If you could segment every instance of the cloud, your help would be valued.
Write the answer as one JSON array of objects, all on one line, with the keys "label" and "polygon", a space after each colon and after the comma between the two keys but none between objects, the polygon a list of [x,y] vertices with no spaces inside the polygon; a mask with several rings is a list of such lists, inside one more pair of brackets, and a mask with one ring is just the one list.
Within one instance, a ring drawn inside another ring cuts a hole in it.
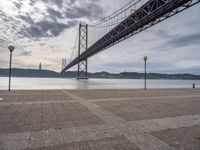
[{"label": "cloud", "polygon": [[47,45],[44,43],[40,43],[41,48],[42,47]]},{"label": "cloud", "polygon": [[69,8],[66,8],[65,12],[65,16],[70,19],[76,19],[84,17],[91,19],[102,17],[103,13],[103,9],[100,4],[99,6],[97,2],[96,3],[92,2],[87,2],[89,3],[85,3],[79,6],[77,6],[75,5]]},{"label": "cloud", "polygon": [[23,53],[22,51],[20,55],[23,56],[31,56],[32,54],[32,52],[30,51],[23,51]]},{"label": "cloud", "polygon": [[19,31],[19,35],[20,34],[24,36],[29,38],[33,38],[50,37],[56,37],[60,35],[65,29],[68,29],[76,25],[77,22],[76,21],[68,22],[67,24],[55,22],[51,22],[47,21],[43,20],[45,21],[38,22],[33,24],[32,23],[30,27],[26,28],[26,27],[21,29],[21,31]]},{"label": "cloud", "polygon": [[180,47],[190,46],[199,45],[200,41],[200,33],[192,33],[194,34],[183,35],[175,36],[166,43],[169,45],[170,45],[175,48]]},{"label": "cloud", "polygon": [[18,17],[22,20],[27,23],[32,24],[34,23],[33,19],[27,14],[25,15],[19,15]]},{"label": "cloud", "polygon": [[[30,6],[34,6],[37,1],[38,3],[38,0],[30,0],[29,4]],[[24,0],[22,0],[22,1],[23,1]]]},{"label": "cloud", "polygon": [[22,0],[20,0],[13,2],[13,3],[17,9],[22,9],[20,8],[24,5],[23,4]]},{"label": "cloud", "polygon": [[[100,1],[95,1],[88,0],[84,2],[80,1],[72,0],[56,0],[58,1],[50,0],[39,0],[41,1],[30,0],[29,3],[35,9],[36,4],[42,2],[46,8],[47,9],[43,9],[43,13],[40,12],[40,19],[37,19],[36,14],[37,16],[37,12],[32,12],[34,13],[29,12],[23,13],[17,16],[18,19],[24,21],[22,22],[22,26],[18,31],[18,37],[20,38],[27,37],[25,38],[35,39],[47,37],[58,37],[64,31],[77,25],[77,24],[80,20],[78,19],[82,19],[84,18],[89,19],[93,19],[97,17],[98,16],[102,15],[103,11],[103,9],[100,4],[99,6],[98,3]],[[16,2],[15,4],[22,5],[20,2],[20,4]],[[57,9],[56,7],[52,6],[57,6]],[[20,6],[19,9],[21,8]]]},{"label": "cloud", "polygon": [[4,60],[1,60],[0,58],[0,66],[1,64],[0,68],[2,68],[2,66],[8,66],[8,61]]},{"label": "cloud", "polygon": [[0,42],[1,48],[3,48],[7,47],[8,43],[9,43],[8,40],[5,39],[0,37]]},{"label": "cloud", "polygon": [[[58,7],[62,7],[65,0],[41,0],[45,3],[48,3],[52,5],[57,5]],[[70,0],[70,2],[71,2],[71,1]]]},{"label": "cloud", "polygon": [[58,11],[54,10],[56,9],[49,8],[48,7],[47,12],[49,15],[51,17],[55,19],[57,18],[61,18],[62,20],[63,16],[62,13]]}]

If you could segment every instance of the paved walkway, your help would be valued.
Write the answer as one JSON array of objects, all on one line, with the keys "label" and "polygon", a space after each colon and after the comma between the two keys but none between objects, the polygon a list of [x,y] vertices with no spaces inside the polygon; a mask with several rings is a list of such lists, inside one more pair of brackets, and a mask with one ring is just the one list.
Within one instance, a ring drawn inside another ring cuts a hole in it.
[{"label": "paved walkway", "polygon": [[66,90],[34,91],[14,91],[10,92],[4,91],[0,91],[0,150],[16,150],[14,149],[26,150],[30,149],[37,150],[43,149],[54,150],[140,150],[200,150],[200,89],[169,89],[167,90],[150,90],[146,91],[140,90]]}]

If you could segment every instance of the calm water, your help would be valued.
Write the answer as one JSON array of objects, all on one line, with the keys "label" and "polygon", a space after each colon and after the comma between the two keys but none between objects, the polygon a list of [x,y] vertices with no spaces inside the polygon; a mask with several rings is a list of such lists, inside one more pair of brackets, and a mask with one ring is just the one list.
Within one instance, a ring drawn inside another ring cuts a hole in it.
[{"label": "calm water", "polygon": [[[81,80],[79,81],[75,79],[70,79],[50,78],[12,78],[12,83],[11,88],[16,90],[23,89],[112,89],[139,88],[143,88],[144,86],[144,81],[139,79],[97,79]],[[200,87],[200,81],[190,80],[148,80],[147,83],[147,87],[150,88],[191,88],[193,83],[195,83],[197,87]],[[8,78],[6,77],[0,77],[0,90],[4,90],[8,89]]]}]

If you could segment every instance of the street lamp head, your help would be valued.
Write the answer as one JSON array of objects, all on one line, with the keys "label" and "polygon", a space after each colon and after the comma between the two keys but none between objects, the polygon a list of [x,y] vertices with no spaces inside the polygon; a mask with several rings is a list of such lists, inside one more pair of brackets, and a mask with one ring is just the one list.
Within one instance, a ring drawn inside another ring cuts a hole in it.
[{"label": "street lamp head", "polygon": [[144,56],[144,61],[147,61],[148,57],[146,56]]},{"label": "street lamp head", "polygon": [[10,45],[8,48],[10,52],[13,52],[15,48],[14,46]]}]

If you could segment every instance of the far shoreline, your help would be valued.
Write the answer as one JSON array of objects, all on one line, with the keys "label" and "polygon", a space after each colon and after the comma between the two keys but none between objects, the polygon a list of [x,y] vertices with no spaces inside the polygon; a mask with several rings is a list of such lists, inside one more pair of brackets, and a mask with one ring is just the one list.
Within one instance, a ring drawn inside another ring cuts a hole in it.
[{"label": "far shoreline", "polygon": [[[31,69],[27,69],[13,68],[12,71],[12,77],[23,78],[58,78],[69,79],[76,78],[77,76],[77,71],[68,71],[61,74],[61,73],[50,70],[43,70]],[[88,72],[88,78],[91,79],[144,79],[145,75],[143,72],[126,72],[126,71],[118,73],[112,73],[104,71],[100,71],[102,72]],[[165,79],[174,80],[200,80],[200,74],[186,73],[154,73],[148,72],[147,75],[147,79],[158,80],[167,80]],[[0,77],[8,77],[9,73],[9,71],[7,68],[5,69],[0,68]],[[80,72],[80,77],[85,74],[84,72]]]},{"label": "far shoreline", "polygon": [[[12,76],[12,78],[27,78],[42,79],[71,79],[84,80],[97,79],[112,80],[144,80],[144,78],[91,78],[93,77],[86,79],[79,79],[75,78],[61,77],[31,77],[23,76],[25,77],[21,76]],[[193,81],[191,80],[195,81],[199,81],[200,79],[175,79],[163,78],[159,78],[153,79],[155,78],[151,78],[146,80],[181,80],[185,81],[189,80],[187,81]],[[10,78],[7,76],[0,76],[0,78]]]}]

